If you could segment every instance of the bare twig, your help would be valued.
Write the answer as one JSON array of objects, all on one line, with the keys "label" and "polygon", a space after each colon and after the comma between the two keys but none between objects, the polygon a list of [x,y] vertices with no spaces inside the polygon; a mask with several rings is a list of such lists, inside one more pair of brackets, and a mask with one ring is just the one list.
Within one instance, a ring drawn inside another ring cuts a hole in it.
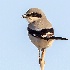
[{"label": "bare twig", "polygon": [[41,69],[42,70],[44,70],[45,63],[44,59],[46,50],[44,48],[41,55],[41,57],[39,57],[39,62]]}]

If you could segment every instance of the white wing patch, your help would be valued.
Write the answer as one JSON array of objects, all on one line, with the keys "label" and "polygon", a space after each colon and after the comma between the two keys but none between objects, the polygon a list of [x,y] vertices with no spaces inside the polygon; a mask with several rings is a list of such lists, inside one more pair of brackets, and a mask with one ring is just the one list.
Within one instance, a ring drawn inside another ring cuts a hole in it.
[{"label": "white wing patch", "polygon": [[47,32],[49,33],[44,34],[46,35],[42,35],[40,36],[44,38],[45,37],[47,37],[48,38],[53,36],[53,33]]}]

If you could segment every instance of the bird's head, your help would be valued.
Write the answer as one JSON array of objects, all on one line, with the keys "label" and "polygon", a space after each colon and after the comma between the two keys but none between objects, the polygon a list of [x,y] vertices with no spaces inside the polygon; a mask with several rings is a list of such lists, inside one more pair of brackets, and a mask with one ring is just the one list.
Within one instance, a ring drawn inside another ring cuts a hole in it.
[{"label": "bird's head", "polygon": [[26,12],[27,13],[21,16],[24,18],[26,18],[29,23],[32,23],[39,20],[46,17],[45,16],[45,15],[40,9],[36,8],[32,8],[30,9]]}]

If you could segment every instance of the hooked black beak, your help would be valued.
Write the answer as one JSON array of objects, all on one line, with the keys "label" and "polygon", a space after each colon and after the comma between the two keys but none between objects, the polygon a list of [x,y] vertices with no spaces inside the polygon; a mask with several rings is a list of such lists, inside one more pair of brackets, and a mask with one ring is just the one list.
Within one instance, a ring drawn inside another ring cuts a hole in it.
[{"label": "hooked black beak", "polygon": [[21,16],[24,18],[26,18],[27,17],[25,13],[24,15]]}]

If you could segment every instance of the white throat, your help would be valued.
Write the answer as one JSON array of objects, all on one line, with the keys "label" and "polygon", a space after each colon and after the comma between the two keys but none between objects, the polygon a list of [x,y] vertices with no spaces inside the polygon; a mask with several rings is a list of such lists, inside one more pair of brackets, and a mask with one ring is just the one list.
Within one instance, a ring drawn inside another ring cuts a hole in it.
[{"label": "white throat", "polygon": [[30,17],[26,18],[29,24],[30,23],[31,23],[40,19],[41,18],[35,17]]}]

